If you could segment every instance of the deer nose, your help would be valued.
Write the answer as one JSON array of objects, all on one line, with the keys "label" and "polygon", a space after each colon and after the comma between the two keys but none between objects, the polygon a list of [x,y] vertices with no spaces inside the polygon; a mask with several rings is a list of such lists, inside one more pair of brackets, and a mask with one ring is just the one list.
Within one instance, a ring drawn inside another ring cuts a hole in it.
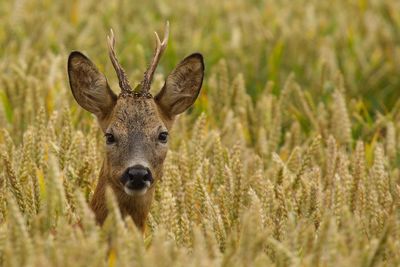
[{"label": "deer nose", "polygon": [[140,166],[136,166],[128,168],[128,173],[130,180],[139,179],[145,181],[151,181],[151,175],[149,169],[139,165]]},{"label": "deer nose", "polygon": [[135,166],[128,168],[125,175],[123,175],[122,180],[121,178],[123,184],[127,187],[132,190],[139,190],[149,186],[153,182],[153,178],[151,173],[149,169],[144,167],[144,166],[139,165],[135,165]]}]

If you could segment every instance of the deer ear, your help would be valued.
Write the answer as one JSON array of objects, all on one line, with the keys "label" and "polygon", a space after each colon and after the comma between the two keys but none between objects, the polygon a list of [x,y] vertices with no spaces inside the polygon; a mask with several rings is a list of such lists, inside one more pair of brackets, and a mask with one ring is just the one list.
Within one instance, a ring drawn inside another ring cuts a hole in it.
[{"label": "deer ear", "polygon": [[164,85],[160,92],[155,96],[155,100],[164,112],[170,117],[172,117],[183,112],[193,104],[197,98],[201,88],[204,75],[204,64],[202,54],[196,53],[187,57],[181,62],[176,67],[168,76]]},{"label": "deer ear", "polygon": [[99,120],[104,119],[112,110],[118,97],[113,93],[108,84],[106,78],[86,56],[79,52],[75,51],[69,55],[68,62],[68,73],[70,85],[74,98],[81,107],[97,116]]}]

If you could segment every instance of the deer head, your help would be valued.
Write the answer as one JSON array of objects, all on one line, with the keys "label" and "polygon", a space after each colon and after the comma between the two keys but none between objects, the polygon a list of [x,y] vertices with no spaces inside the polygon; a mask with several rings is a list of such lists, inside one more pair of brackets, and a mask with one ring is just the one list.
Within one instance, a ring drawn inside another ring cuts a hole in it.
[{"label": "deer head", "polygon": [[116,196],[122,215],[130,215],[138,227],[143,229],[153,196],[154,186],[162,175],[163,163],[167,155],[168,147],[169,132],[176,116],[189,108],[195,101],[200,91],[204,73],[204,65],[202,55],[197,53],[191,55],[182,60],[167,77],[164,85],[154,98],[149,92],[153,76],[159,61],[166,47],[169,33],[169,26],[167,22],[164,38],[162,43],[156,32],[156,48],[152,60],[144,74],[143,80],[133,91],[124,70],[117,59],[115,51],[115,39],[112,30],[108,39],[109,55],[118,77],[121,93],[117,96],[111,89],[106,78],[86,56],[79,52],[75,51],[70,54],[68,61],[68,72],[70,85],[74,98],[81,107],[95,115],[105,136],[105,156],[99,179],[91,204],[97,220],[101,224],[107,216],[107,211],[105,203],[105,188],[108,186],[112,188]]}]

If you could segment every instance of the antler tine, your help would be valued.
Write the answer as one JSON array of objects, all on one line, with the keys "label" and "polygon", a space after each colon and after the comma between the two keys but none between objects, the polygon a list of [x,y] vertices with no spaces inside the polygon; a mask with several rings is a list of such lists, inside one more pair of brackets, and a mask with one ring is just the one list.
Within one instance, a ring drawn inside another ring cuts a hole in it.
[{"label": "antler tine", "polygon": [[109,52],[109,56],[115,70],[117,74],[118,79],[121,90],[127,92],[132,91],[128,79],[124,70],[118,61],[115,51],[115,38],[114,33],[112,29],[110,29],[110,36],[107,36]]},{"label": "antler tine", "polygon": [[150,86],[156,69],[159,62],[163,53],[166,49],[169,36],[169,22],[167,21],[165,26],[165,30],[164,37],[162,43],[161,41],[157,33],[158,32],[155,32],[156,40],[156,46],[154,54],[151,62],[149,66],[144,75],[144,78],[142,82],[141,90],[146,93],[150,90]]}]

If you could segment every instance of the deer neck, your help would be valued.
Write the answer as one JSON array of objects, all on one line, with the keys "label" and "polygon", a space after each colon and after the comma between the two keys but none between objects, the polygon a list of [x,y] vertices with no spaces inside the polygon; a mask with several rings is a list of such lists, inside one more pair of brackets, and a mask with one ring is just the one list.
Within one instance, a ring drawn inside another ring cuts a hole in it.
[{"label": "deer neck", "polygon": [[94,213],[97,221],[101,226],[103,224],[108,214],[105,191],[106,193],[106,187],[108,186],[113,189],[117,202],[119,206],[122,217],[130,216],[133,220],[136,225],[140,230],[144,231],[146,219],[150,210],[151,204],[153,199],[154,191],[154,186],[149,189],[144,195],[140,196],[130,196],[128,195],[116,185],[112,182],[112,178],[107,173],[104,162],[100,172],[98,181],[90,206]]}]

